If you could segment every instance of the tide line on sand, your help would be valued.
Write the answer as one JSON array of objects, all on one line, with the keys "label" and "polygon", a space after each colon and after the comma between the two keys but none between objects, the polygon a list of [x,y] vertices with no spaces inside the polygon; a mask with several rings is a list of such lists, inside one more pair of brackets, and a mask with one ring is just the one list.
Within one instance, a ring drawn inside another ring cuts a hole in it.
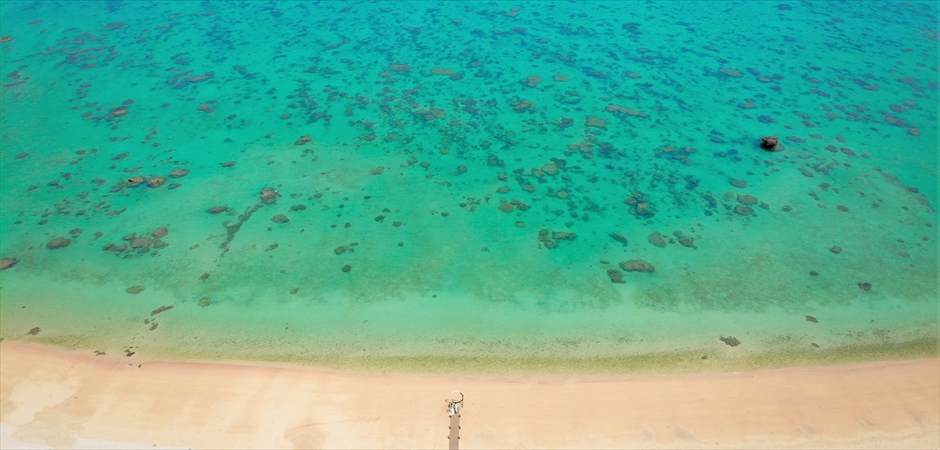
[{"label": "tide line on sand", "polygon": [[211,448],[439,448],[448,446],[448,400],[465,393],[460,422],[460,448],[513,448],[738,447],[745,448],[826,447],[937,448],[940,443],[940,361],[936,358],[809,368],[790,368],[738,373],[643,375],[597,378],[496,378],[394,374],[339,373],[301,367],[136,360],[71,352],[55,348],[7,341],[0,344],[0,436],[4,445],[62,448],[140,446]]}]

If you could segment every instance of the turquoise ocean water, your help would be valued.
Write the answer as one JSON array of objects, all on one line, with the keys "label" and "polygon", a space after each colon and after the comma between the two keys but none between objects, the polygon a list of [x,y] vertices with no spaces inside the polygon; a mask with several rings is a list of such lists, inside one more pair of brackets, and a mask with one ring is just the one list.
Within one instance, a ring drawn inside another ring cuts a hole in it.
[{"label": "turquoise ocean water", "polygon": [[[936,355],[938,336],[938,10],[934,2],[290,2],[2,1],[1,10],[0,258],[6,258],[0,277],[0,337],[99,352],[190,359],[290,361],[332,367],[403,370],[490,370],[605,371],[753,367]],[[760,148],[762,136],[780,137],[775,152]]]}]

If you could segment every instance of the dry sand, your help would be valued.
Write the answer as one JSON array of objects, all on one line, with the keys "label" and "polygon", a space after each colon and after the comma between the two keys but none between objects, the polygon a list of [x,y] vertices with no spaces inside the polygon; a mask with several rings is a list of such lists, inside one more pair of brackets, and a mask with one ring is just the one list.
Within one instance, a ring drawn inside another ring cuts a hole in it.
[{"label": "dry sand", "polygon": [[447,448],[448,422],[445,399],[455,397],[455,389],[467,395],[461,419],[461,448],[619,448],[642,447],[694,448],[819,447],[939,448],[940,444],[940,359],[929,359],[839,366],[696,375],[625,376],[617,378],[529,379],[349,374],[294,367],[136,360],[132,358],[88,355],[9,341],[0,344],[0,443],[4,447],[129,447],[136,444],[142,447],[253,448]]}]

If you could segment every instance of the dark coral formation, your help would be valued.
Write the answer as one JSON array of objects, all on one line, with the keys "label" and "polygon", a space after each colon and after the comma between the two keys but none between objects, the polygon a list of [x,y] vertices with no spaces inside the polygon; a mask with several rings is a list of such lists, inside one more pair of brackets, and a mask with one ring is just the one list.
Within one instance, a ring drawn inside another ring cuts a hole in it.
[{"label": "dark coral formation", "polygon": [[616,241],[620,243],[625,247],[628,246],[628,241],[626,237],[619,233],[610,233],[609,236]]},{"label": "dark coral formation", "polygon": [[652,244],[658,247],[662,248],[666,246],[665,240],[660,232],[652,232],[648,237],[648,241]]},{"label": "dark coral formation", "polygon": [[279,195],[276,189],[270,188],[263,188],[260,194],[262,200],[268,203],[273,203]]},{"label": "dark coral formation", "polygon": [[169,235],[169,230],[167,226],[162,226],[149,233],[133,233],[123,236],[121,239],[127,243],[121,244],[109,243],[104,245],[103,250],[114,254],[123,258],[131,258],[149,254],[152,256],[157,256],[156,250],[163,249],[170,245],[162,239]]},{"label": "dark coral formation", "polygon": [[4,259],[0,259],[0,271],[9,269],[10,268],[16,265],[19,261],[15,258],[2,258]]},{"label": "dark coral formation", "polygon": [[607,270],[607,274],[610,279],[612,283],[623,283],[623,273],[616,269],[612,268]]},{"label": "dark coral formation", "polygon": [[645,195],[638,191],[633,191],[631,197],[626,198],[623,202],[629,206],[629,213],[639,218],[651,218],[656,214],[656,210],[649,201],[645,199]]},{"label": "dark coral formation", "polygon": [[166,226],[162,226],[158,228],[152,233],[153,237],[157,239],[163,238],[169,234],[169,230]]},{"label": "dark coral formation", "polygon": [[655,272],[655,267],[651,264],[643,260],[635,259],[621,262],[620,261],[619,265],[624,271],[631,272]]},{"label": "dark coral formation", "polygon": [[557,241],[573,241],[578,237],[575,233],[564,231],[560,231],[552,232],[546,228],[539,231],[538,239],[540,243],[540,247],[548,249],[555,249],[558,245]]},{"label": "dark coral formation", "polygon": [[56,237],[47,242],[46,247],[51,250],[56,249],[67,247],[71,244],[71,240],[67,238],[61,237]]}]

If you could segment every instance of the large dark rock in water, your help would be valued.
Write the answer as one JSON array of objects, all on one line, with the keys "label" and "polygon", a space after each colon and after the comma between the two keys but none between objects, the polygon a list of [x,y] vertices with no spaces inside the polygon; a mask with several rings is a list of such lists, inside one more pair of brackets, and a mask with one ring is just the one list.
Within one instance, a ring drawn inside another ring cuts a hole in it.
[{"label": "large dark rock in water", "polygon": [[18,263],[18,260],[14,258],[2,258],[4,259],[0,259],[0,270],[5,270],[12,267]]},{"label": "large dark rock in water", "polygon": [[56,237],[48,242],[45,246],[49,249],[55,249],[67,247],[71,242],[71,240],[63,237]]},{"label": "large dark rock in water", "polygon": [[627,261],[621,262],[619,264],[622,269],[629,272],[654,272],[655,270],[654,266],[651,264],[642,260],[631,260]]},{"label": "large dark rock in water", "polygon": [[779,138],[775,136],[766,136],[761,138],[761,148],[767,150],[771,150],[771,151],[776,149],[779,143]]}]

